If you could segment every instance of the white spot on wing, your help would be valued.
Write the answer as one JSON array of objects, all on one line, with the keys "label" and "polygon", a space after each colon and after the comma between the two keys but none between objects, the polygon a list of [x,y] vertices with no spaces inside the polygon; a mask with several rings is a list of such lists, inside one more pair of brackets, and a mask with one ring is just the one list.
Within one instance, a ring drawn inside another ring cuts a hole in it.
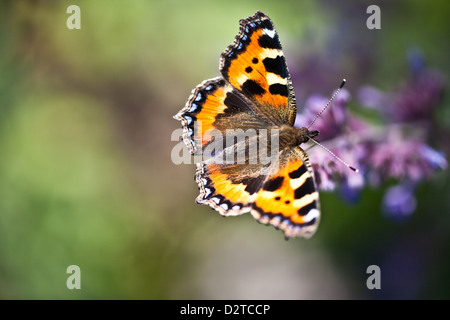
[{"label": "white spot on wing", "polygon": [[269,36],[269,37],[274,38],[275,36],[275,32],[274,28],[273,30],[265,29],[263,29],[263,32]]},{"label": "white spot on wing", "polygon": [[243,74],[240,75],[240,76],[235,79],[237,83],[238,83],[242,86],[249,78],[247,75]]},{"label": "white spot on wing", "polygon": [[276,84],[288,85],[287,84],[287,79],[280,76],[276,74],[269,72],[268,72],[266,76],[267,81],[269,85]]},{"label": "white spot on wing", "polygon": [[303,196],[302,198],[294,200],[293,204],[292,205],[298,208],[304,207],[305,206],[311,203],[316,200],[318,200],[318,193],[316,190],[315,192]]},{"label": "white spot on wing", "polygon": [[217,197],[214,197],[210,199],[215,202],[217,204],[221,203],[220,202],[220,198]]},{"label": "white spot on wing", "polygon": [[270,58],[274,59],[278,57],[279,56],[283,56],[283,52],[282,51],[278,49],[268,48],[264,48],[259,56],[260,59],[262,60],[267,57]]},{"label": "white spot on wing", "polygon": [[295,190],[299,187],[304,184],[307,178],[311,176],[310,175],[309,172],[306,172],[298,178],[290,180],[290,184],[291,188]]},{"label": "white spot on wing", "polygon": [[314,208],[315,209],[311,209],[305,216],[302,216],[306,223],[312,221],[314,218],[318,218],[319,214],[320,214],[318,210]]}]

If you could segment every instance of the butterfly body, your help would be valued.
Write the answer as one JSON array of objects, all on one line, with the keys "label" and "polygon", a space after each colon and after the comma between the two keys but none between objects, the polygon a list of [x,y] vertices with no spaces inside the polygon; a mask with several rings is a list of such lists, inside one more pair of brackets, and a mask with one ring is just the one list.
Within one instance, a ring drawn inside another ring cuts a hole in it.
[{"label": "butterfly body", "polygon": [[319,133],[317,130],[311,131],[304,127],[302,128],[293,127],[289,125],[284,125],[279,128],[280,132],[279,138],[280,144],[280,149],[288,148],[292,148],[301,144],[307,142],[312,138],[316,137]]},{"label": "butterfly body", "polygon": [[257,221],[282,229],[286,238],[300,236],[308,238],[315,232],[320,218],[319,196],[315,186],[314,176],[306,152],[299,146],[318,135],[318,131],[294,127],[297,109],[293,87],[278,35],[272,22],[264,13],[258,11],[255,15],[240,21],[240,31],[231,45],[221,54],[220,69],[222,76],[204,81],[193,90],[185,106],[174,118],[180,121],[183,127],[183,140],[192,154],[204,156],[202,161],[198,163],[195,176],[200,192],[195,202],[210,206],[224,216],[232,216],[250,212]]}]

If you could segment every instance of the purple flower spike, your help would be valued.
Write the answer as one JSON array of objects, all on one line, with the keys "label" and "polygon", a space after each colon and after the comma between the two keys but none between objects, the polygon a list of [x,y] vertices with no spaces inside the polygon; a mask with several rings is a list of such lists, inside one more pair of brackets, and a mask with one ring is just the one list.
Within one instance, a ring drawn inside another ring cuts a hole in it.
[{"label": "purple flower spike", "polygon": [[443,153],[435,150],[430,147],[424,144],[421,148],[421,152],[423,156],[434,169],[439,169],[446,170],[448,166],[448,163]]},{"label": "purple flower spike", "polygon": [[421,148],[418,143],[414,143],[401,141],[389,142],[390,141],[380,143],[375,147],[371,156],[369,159],[369,167],[376,169],[380,176],[399,178],[401,179],[406,177],[408,173],[407,167],[412,169],[413,162],[416,164],[415,170],[408,170],[415,173],[415,180],[419,179],[420,169],[418,164],[416,163],[419,155],[417,151]]},{"label": "purple flower spike", "polygon": [[444,83],[442,78],[439,74],[425,70],[411,79],[411,82],[402,87],[398,93],[394,96],[393,106],[390,110],[390,114],[393,120],[399,122],[419,121],[430,120],[435,107],[436,107],[442,96],[444,91]]},{"label": "purple flower spike", "polygon": [[420,141],[414,140],[406,140],[394,134],[386,140],[375,145],[370,156],[367,160],[368,162],[367,166],[376,170],[380,181],[385,177],[403,179],[414,181],[418,181],[429,177],[437,168],[445,169],[447,166],[447,162],[443,154],[436,151],[427,145]]},{"label": "purple flower spike", "polygon": [[[342,197],[349,202],[354,203],[359,199],[361,189],[367,184],[379,186],[388,180],[397,179],[399,184],[388,189],[383,200],[383,212],[390,217],[398,219],[407,217],[413,213],[416,207],[416,200],[413,193],[416,185],[421,181],[431,177],[436,170],[448,168],[448,163],[444,154],[430,147],[427,143],[434,134],[436,127],[433,122],[433,114],[445,90],[445,83],[442,75],[425,67],[423,53],[419,50],[410,50],[407,55],[412,77],[395,92],[384,92],[372,86],[364,86],[359,88],[356,95],[359,105],[377,112],[382,117],[371,117],[370,121],[362,116],[353,113],[347,106],[350,99],[349,91],[342,89],[325,111],[321,113],[330,98],[319,95],[311,95],[306,101],[302,112],[298,114],[294,126],[299,127],[308,127],[312,130],[319,130],[320,134],[316,139],[325,147],[315,146],[306,149],[314,172],[317,188],[322,191],[333,191],[338,189]],[[355,173],[349,166],[357,168],[360,173]]]},{"label": "purple flower spike", "polygon": [[316,184],[319,190],[327,191],[331,191],[335,190],[336,186],[336,182],[334,180],[333,176],[330,171],[320,166],[320,167],[316,164],[312,164],[313,168],[315,177]]},{"label": "purple flower spike", "polygon": [[413,193],[414,191],[414,184],[410,182],[405,182],[405,183],[391,187],[389,188],[384,196],[382,204],[383,208],[383,212],[388,216],[397,220],[402,220],[409,217],[415,210],[417,203]]},{"label": "purple flower spike", "polygon": [[363,86],[358,90],[357,95],[357,99],[360,104],[365,107],[370,109],[374,109],[385,114],[391,103],[390,101],[391,99],[390,95],[383,92],[371,86]]}]

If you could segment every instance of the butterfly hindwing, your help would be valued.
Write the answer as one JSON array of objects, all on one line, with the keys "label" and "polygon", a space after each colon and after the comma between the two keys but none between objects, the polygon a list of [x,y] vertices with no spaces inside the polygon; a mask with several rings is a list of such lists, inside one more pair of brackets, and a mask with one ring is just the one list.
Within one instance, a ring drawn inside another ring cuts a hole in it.
[{"label": "butterfly hindwing", "polygon": [[265,176],[261,175],[262,166],[258,164],[254,165],[242,164],[231,165],[211,163],[202,163],[197,164],[196,179],[200,189],[200,193],[196,200],[197,203],[206,204],[210,206],[224,216],[232,216],[241,214],[250,211],[251,205],[255,199],[258,191],[265,179]]},{"label": "butterfly hindwing", "polygon": [[294,147],[296,148],[283,150],[280,154],[279,163],[279,169],[271,175],[266,178],[259,191],[252,205],[251,213],[258,221],[264,224],[270,224],[277,228],[283,230],[286,238],[301,236],[308,238],[312,236],[316,229],[320,218],[319,197],[315,184],[314,177],[307,155],[300,147]]},{"label": "butterfly hindwing", "polygon": [[207,204],[224,216],[234,216],[250,211],[256,220],[264,224],[271,225],[282,230],[287,238],[301,236],[308,238],[314,234],[320,219],[319,196],[315,186],[314,177],[307,155],[300,147],[286,149],[280,152],[279,159],[267,165],[257,164],[239,164],[230,165],[204,162],[197,165],[196,178],[201,194],[196,198],[197,203]]},{"label": "butterfly hindwing", "polygon": [[220,67],[223,77],[234,87],[240,91],[254,103],[261,113],[265,115],[278,125],[284,123],[294,125],[296,110],[295,98],[292,84],[287,66],[277,32],[270,18],[259,10],[255,15],[240,21],[240,31],[233,43],[222,53]]}]

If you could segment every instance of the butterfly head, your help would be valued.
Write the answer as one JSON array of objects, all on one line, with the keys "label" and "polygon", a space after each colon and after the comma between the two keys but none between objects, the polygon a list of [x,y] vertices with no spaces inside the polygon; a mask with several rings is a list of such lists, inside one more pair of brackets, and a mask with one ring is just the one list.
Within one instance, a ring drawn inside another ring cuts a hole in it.
[{"label": "butterfly head", "polygon": [[317,130],[315,130],[311,131],[306,128],[305,128],[307,131],[307,136],[309,141],[310,138],[314,138],[319,135],[320,132]]}]

